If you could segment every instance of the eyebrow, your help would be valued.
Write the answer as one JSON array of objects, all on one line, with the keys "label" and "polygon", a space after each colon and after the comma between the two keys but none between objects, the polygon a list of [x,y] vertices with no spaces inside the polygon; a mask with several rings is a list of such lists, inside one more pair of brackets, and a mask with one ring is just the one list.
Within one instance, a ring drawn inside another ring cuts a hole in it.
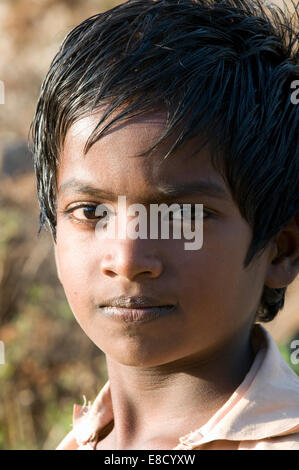
[{"label": "eyebrow", "polygon": [[[172,200],[182,197],[198,195],[203,195],[219,199],[231,200],[227,192],[223,187],[214,182],[202,181],[196,181],[189,183],[174,183],[173,185],[167,184],[159,186],[156,195],[148,199],[153,201]],[[117,201],[119,195],[107,190],[97,188],[86,182],[75,179],[70,179],[59,186],[58,195],[67,192],[87,195],[101,199],[113,201]]]}]

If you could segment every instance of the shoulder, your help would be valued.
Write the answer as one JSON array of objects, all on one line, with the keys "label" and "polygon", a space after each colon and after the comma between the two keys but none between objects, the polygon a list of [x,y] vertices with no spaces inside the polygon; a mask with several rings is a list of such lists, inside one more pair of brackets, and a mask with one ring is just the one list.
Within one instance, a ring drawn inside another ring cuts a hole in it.
[{"label": "shoulder", "polygon": [[56,450],[94,450],[95,441],[101,437],[101,434],[106,433],[113,423],[114,418],[113,413],[109,379],[100,391],[93,404],[90,403],[86,404],[86,399],[84,395],[84,405],[82,406],[75,404],[73,406],[73,428],[64,438],[57,447]]},{"label": "shoulder", "polygon": [[59,444],[56,449],[57,450],[77,450],[78,448],[79,447],[73,430],[71,430],[63,439]]},{"label": "shoulder", "polygon": [[299,450],[299,428],[298,432],[282,436],[276,436],[264,439],[257,441],[242,441],[239,447],[239,450]]},{"label": "shoulder", "polygon": [[80,444],[78,443],[73,430],[68,433],[60,443],[55,450],[94,450],[94,447],[89,443],[84,444]]}]

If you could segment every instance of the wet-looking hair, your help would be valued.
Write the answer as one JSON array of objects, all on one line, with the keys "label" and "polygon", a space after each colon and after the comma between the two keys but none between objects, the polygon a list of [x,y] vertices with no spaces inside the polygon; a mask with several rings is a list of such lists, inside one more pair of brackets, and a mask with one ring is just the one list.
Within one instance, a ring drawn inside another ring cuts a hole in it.
[{"label": "wet-looking hair", "polygon": [[[86,142],[85,153],[113,123],[150,111],[167,110],[167,122],[165,132],[153,148],[177,130],[177,140],[165,157],[193,136],[201,136],[212,148],[212,164],[222,173],[242,216],[251,226],[253,233],[252,240],[244,264],[246,268],[256,254],[261,252],[285,224],[299,212],[299,135],[298,128],[299,106],[292,100],[293,84],[299,80],[298,47],[298,30],[299,8],[293,3],[294,12],[254,0],[131,0],[104,13],[95,15],[82,22],[67,35],[53,61],[42,85],[35,116],[31,126],[31,142],[40,208],[40,229],[48,224],[56,241],[56,228],[57,164],[67,131],[75,121],[105,105],[106,112]],[[264,286],[256,320],[271,321],[284,304],[286,288],[275,289]]]}]

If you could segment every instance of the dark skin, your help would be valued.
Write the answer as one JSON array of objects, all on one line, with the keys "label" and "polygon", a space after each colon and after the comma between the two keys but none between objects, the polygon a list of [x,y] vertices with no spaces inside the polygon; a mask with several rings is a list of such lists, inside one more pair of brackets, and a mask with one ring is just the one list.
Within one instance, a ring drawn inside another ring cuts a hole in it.
[{"label": "dark skin", "polygon": [[[118,206],[116,201],[67,189],[59,192],[57,212],[57,242],[54,246],[58,275],[73,313],[84,331],[105,354],[110,382],[114,419],[114,429],[98,444],[97,449],[173,449],[179,442],[179,437],[202,426],[226,401],[243,380],[255,357],[251,345],[251,330],[264,285],[281,288],[292,282],[298,273],[299,241],[297,225],[294,218],[269,244],[264,252],[245,269],[243,265],[252,235],[251,227],[242,217],[223,178],[212,166],[208,149],[195,154],[196,139],[187,143],[167,159],[162,160],[170,142],[163,144],[159,149],[142,158],[136,155],[147,149],[157,140],[165,124],[165,115],[161,113],[151,114],[117,125],[95,144],[83,158],[83,148],[87,138],[100,117],[100,110],[97,114],[81,119],[70,128],[66,137],[58,171],[58,188],[72,178],[87,182],[95,188],[112,191],[116,196],[125,194],[128,204],[158,202],[199,203],[204,204],[203,247],[196,251],[184,250],[184,239],[154,240],[148,239],[104,240],[100,242],[95,235],[94,226],[78,222],[87,220],[81,208],[72,211],[73,220],[63,212],[81,203],[92,204],[108,203]],[[173,314],[143,324],[126,324],[103,316],[97,307],[108,298],[121,295],[148,295],[161,299],[161,304],[176,304]],[[224,194],[194,194],[166,202],[158,193],[159,185],[187,184],[200,180],[217,184]]]}]

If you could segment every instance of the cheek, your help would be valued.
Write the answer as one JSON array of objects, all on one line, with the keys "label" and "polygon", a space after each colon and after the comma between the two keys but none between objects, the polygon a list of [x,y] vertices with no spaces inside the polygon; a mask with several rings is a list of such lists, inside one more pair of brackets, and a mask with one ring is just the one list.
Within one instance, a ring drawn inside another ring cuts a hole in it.
[{"label": "cheek", "polygon": [[82,316],[93,306],[93,296],[92,298],[93,289],[92,280],[95,280],[100,275],[96,273],[96,266],[100,264],[97,259],[98,254],[96,252],[89,237],[82,235],[79,236],[72,231],[57,231],[57,260],[60,272],[60,279],[64,289],[66,297],[73,312],[76,317]]},{"label": "cheek", "polygon": [[201,249],[188,255],[180,270],[180,280],[182,300],[184,309],[193,312],[204,313],[208,321],[213,321],[224,326],[228,320],[234,321],[240,317],[240,310],[244,311],[244,316],[250,315],[255,308],[260,295],[260,285],[262,285],[262,278],[260,270],[255,267],[245,269],[243,265],[250,240],[250,233],[245,231],[243,227],[225,230],[225,226],[221,225],[221,232],[217,233],[214,225],[212,230],[204,236],[203,245]]}]

